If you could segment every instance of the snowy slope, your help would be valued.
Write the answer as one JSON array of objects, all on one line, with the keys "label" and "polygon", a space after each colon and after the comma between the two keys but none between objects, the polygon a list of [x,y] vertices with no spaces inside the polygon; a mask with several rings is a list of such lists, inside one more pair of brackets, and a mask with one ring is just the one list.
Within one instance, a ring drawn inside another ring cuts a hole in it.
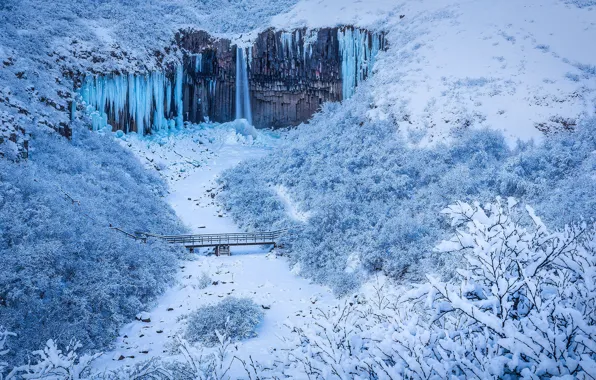
[{"label": "snowy slope", "polygon": [[596,11],[591,8],[579,9],[562,1],[536,1],[462,2],[433,9],[413,2],[399,11],[406,15],[402,21],[392,20],[389,37],[396,44],[379,62],[375,79],[374,94],[379,108],[371,113],[378,117],[394,117],[403,129],[425,130],[428,140],[452,128],[465,128],[469,125],[487,126],[505,131],[510,139],[536,137],[540,135],[539,130],[563,129],[566,123],[573,125],[579,117],[594,114],[596,101],[596,50],[587,48],[596,38]]},{"label": "snowy slope", "polygon": [[588,1],[536,0],[523,1],[509,0],[494,2],[485,1],[431,0],[398,2],[385,0],[355,1],[302,0],[287,12],[272,18],[272,25],[279,28],[310,27],[351,24],[387,32],[391,48],[378,59],[372,85],[376,107],[370,111],[370,117],[394,120],[405,133],[430,141],[448,135],[450,130],[478,126],[502,129],[510,140],[539,138],[543,132],[572,127],[580,117],[594,114],[596,106],[596,49],[589,48],[596,39],[596,5]]}]

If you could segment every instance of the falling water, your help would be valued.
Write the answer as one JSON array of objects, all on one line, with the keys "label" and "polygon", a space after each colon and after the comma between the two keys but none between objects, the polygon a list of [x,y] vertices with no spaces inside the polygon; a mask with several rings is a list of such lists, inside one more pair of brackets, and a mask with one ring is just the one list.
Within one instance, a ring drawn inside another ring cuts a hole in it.
[{"label": "falling water", "polygon": [[243,48],[237,48],[236,65],[236,119],[244,118],[252,125],[252,116],[251,112],[249,88],[247,68],[247,63],[244,58]]}]

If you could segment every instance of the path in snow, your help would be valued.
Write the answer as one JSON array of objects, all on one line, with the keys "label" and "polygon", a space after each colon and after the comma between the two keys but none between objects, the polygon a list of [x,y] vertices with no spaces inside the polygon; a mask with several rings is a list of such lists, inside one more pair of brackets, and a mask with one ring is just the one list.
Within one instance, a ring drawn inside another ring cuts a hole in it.
[{"label": "path in snow", "polygon": [[[313,284],[291,273],[287,261],[269,252],[272,247],[232,247],[232,257],[198,256],[198,260],[181,262],[176,285],[159,298],[154,308],[146,313],[143,318],[150,318],[150,322],[134,321],[123,327],[115,343],[115,350],[104,354],[97,362],[97,368],[110,368],[137,363],[156,356],[171,357],[173,337],[185,327],[185,316],[203,305],[216,303],[228,296],[248,297],[267,308],[264,321],[258,330],[258,337],[239,343],[236,348],[243,354],[250,354],[256,359],[267,359],[269,348],[278,344],[280,336],[286,334],[283,324],[286,319],[298,320],[309,314],[309,307],[333,300],[332,294],[328,288]],[[168,180],[171,193],[167,199],[182,221],[195,233],[237,232],[239,230],[212,199],[216,189],[215,179],[222,171],[235,165],[245,159],[261,157],[274,145],[273,138],[261,135],[255,140],[237,134],[225,125],[207,129],[184,130],[174,135],[141,139],[127,136],[124,142],[149,167],[159,167],[162,175]],[[204,272],[217,284],[201,289],[199,283]]]}]

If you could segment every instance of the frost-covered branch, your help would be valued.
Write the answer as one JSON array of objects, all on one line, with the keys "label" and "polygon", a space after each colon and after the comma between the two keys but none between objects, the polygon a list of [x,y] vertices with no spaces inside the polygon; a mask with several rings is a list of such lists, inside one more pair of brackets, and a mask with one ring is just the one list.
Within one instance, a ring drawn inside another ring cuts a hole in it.
[{"label": "frost-covered branch", "polygon": [[4,327],[0,326],[0,380],[4,379],[4,374],[6,370],[8,367],[8,363],[3,361],[1,357],[7,354],[10,351],[6,348],[5,348],[8,337],[16,335],[7,331],[6,331]]},{"label": "frost-covered branch", "polygon": [[[409,287],[399,287],[373,284],[357,302],[339,304],[327,310],[316,310],[308,321],[298,326],[289,325],[292,337],[286,340],[286,349],[277,351],[270,367],[256,365],[260,378],[275,378],[299,376],[320,379],[391,378],[500,378],[504,377],[545,378],[568,376],[583,378],[596,378],[596,335],[594,311],[596,296],[596,227],[585,223],[571,226],[559,231],[550,231],[529,207],[522,211],[511,198],[505,206],[498,200],[485,206],[458,202],[444,210],[455,230],[452,238],[439,244],[435,250],[442,255],[458,254],[461,258],[456,276],[447,282],[429,275],[427,283]],[[527,214],[532,223],[520,224],[519,212]]]}]

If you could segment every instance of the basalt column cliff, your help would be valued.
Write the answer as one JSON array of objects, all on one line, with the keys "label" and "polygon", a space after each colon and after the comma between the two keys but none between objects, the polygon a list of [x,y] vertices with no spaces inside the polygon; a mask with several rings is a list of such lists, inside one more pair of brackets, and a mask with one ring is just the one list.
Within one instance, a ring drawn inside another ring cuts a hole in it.
[{"label": "basalt column cliff", "polygon": [[209,120],[219,122],[232,121],[240,115],[250,115],[253,124],[260,128],[293,126],[307,121],[319,108],[323,102],[340,101],[352,95],[356,86],[370,75],[377,53],[386,47],[385,35],[351,27],[311,30],[301,29],[290,32],[269,30],[258,35],[252,46],[238,46],[225,39],[217,39],[202,31],[185,30],[176,34],[175,43],[183,52],[182,64],[166,68],[162,71],[139,74],[107,73],[103,75],[86,75],[79,91],[96,129],[109,125],[117,131],[144,133],[182,126],[184,122],[200,123]]}]

